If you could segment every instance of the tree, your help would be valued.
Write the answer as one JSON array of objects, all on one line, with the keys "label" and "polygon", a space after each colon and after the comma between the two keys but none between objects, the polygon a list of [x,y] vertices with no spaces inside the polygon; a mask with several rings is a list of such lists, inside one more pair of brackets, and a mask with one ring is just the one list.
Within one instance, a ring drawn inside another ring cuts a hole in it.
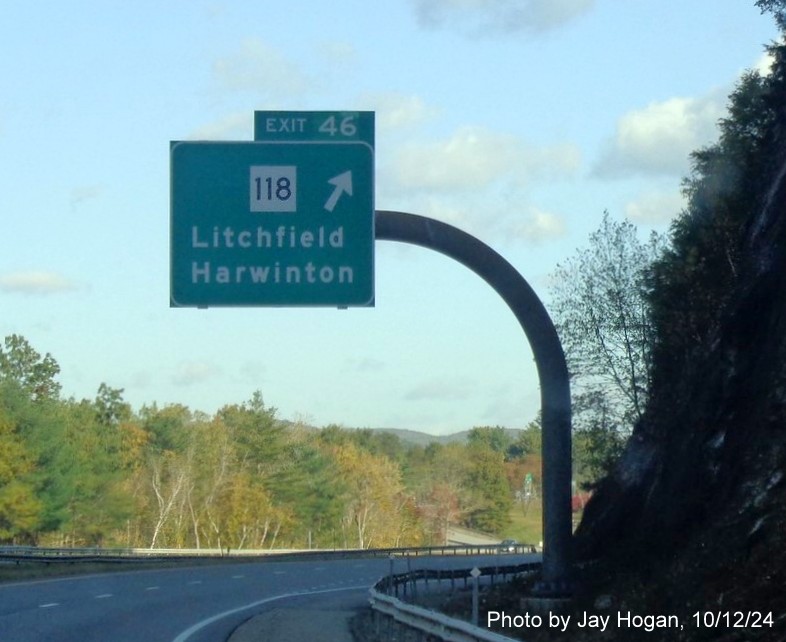
[{"label": "tree", "polygon": [[420,502],[420,511],[426,522],[425,526],[432,542],[444,545],[448,545],[448,530],[451,523],[457,523],[464,513],[458,488],[453,485],[443,481],[438,481],[431,486]]},{"label": "tree", "polygon": [[539,417],[537,419],[530,422],[524,430],[520,431],[516,438],[507,449],[506,454],[506,459],[511,460],[524,458],[529,455],[533,455],[540,456],[542,449],[542,430]]},{"label": "tree", "polygon": [[396,546],[401,538],[399,527],[399,517],[402,510],[408,503],[408,497],[404,491],[398,466],[385,457],[371,454],[359,448],[352,442],[334,448],[335,461],[339,472],[346,486],[345,505],[342,526],[347,545],[362,548]]},{"label": "tree", "polygon": [[340,541],[336,540],[344,508],[344,500],[348,489],[331,456],[329,448],[320,448],[311,437],[296,431],[290,431],[283,455],[285,466],[280,467],[275,478],[275,497],[278,505],[285,506],[294,518],[291,535],[300,543],[314,547],[338,546]]},{"label": "tree", "polygon": [[35,398],[16,379],[0,378],[0,412],[10,422],[15,440],[24,445],[33,466],[23,472],[19,472],[14,476],[15,481],[24,481],[29,487],[41,507],[36,530],[28,538],[36,544],[43,533],[56,532],[67,520],[67,505],[73,491],[76,454],[71,443],[66,439],[67,429],[64,414],[61,410],[61,401],[47,397]]},{"label": "tree", "polygon": [[190,474],[190,463],[186,457],[181,457],[167,451],[152,461],[150,481],[156,500],[156,517],[150,540],[149,548],[153,549],[157,546],[171,519],[176,515],[178,506],[183,506]]},{"label": "tree", "polygon": [[510,511],[513,501],[504,466],[503,453],[484,447],[467,448],[470,461],[465,483],[473,498],[473,507],[468,515],[468,525],[492,533],[502,533],[510,523]]},{"label": "tree", "polygon": [[273,506],[271,496],[261,484],[245,471],[232,476],[223,494],[221,504],[221,531],[224,537],[218,542],[231,549],[262,548],[266,545],[268,536],[278,531],[286,514]]},{"label": "tree", "polygon": [[782,0],[756,0],[755,5],[763,12],[769,12],[773,14],[777,24],[782,31],[786,31],[786,1]]},{"label": "tree", "polygon": [[653,375],[658,389],[666,390],[669,397],[682,392],[668,385],[688,373],[697,361],[695,357],[716,334],[722,314],[739,279],[746,235],[745,230],[757,206],[757,191],[761,177],[768,175],[767,156],[762,151],[775,116],[772,91],[777,90],[776,80],[762,78],[756,71],[744,73],[729,99],[728,116],[719,121],[720,136],[718,142],[691,153],[692,171],[683,182],[683,191],[687,199],[687,207],[672,223],[668,247],[653,265],[648,278],[648,296],[653,327]]},{"label": "tree", "polygon": [[0,406],[0,541],[13,542],[22,539],[29,539],[38,527],[42,509],[41,503],[35,495],[35,490],[29,479],[29,473],[34,469],[34,461],[14,428],[12,421]]},{"label": "tree", "polygon": [[5,338],[4,347],[0,347],[0,378],[14,381],[34,400],[40,400],[45,398],[54,399],[59,395],[60,385],[54,379],[60,371],[59,366],[53,357],[48,353],[43,357],[35,351],[25,338],[19,335],[13,334]]},{"label": "tree", "polygon": [[499,453],[506,453],[511,445],[512,440],[504,428],[497,426],[494,427],[485,426],[481,427],[475,427],[471,429],[467,437],[467,442],[470,447],[485,447]]},{"label": "tree", "polygon": [[189,431],[188,427],[194,418],[191,411],[187,407],[180,404],[171,404],[159,409],[154,403],[150,406],[143,406],[139,414],[142,421],[143,430],[150,435],[149,440],[152,449],[158,452],[169,451],[178,451],[183,449],[188,441]]},{"label": "tree", "polygon": [[99,545],[116,529],[121,527],[129,513],[130,505],[121,488],[122,472],[120,453],[120,434],[115,427],[109,427],[102,424],[96,406],[85,401],[78,403],[71,401],[61,406],[66,428],[65,436],[73,452],[71,459],[73,480],[73,489],[67,505],[68,518],[64,525],[71,541],[78,544]]},{"label": "tree", "polygon": [[183,496],[182,511],[187,506],[194,544],[198,549],[203,545],[220,547],[223,543],[224,525],[226,514],[223,504],[228,485],[233,474],[237,475],[249,469],[248,463],[238,460],[237,449],[231,429],[219,416],[208,422],[196,422],[190,426],[188,433],[188,443],[179,451],[181,459],[187,462],[186,471],[187,478]]},{"label": "tree", "polygon": [[589,484],[600,478],[612,468],[614,463],[622,453],[625,444],[627,440],[627,435],[610,427],[614,425],[613,420],[609,419],[610,410],[603,395],[595,393],[594,398],[592,394],[583,396],[579,399],[578,404],[589,403],[592,409],[592,413],[586,413],[582,427],[577,431],[572,443],[572,454],[574,474],[578,479]]},{"label": "tree", "polygon": [[276,417],[277,409],[265,406],[261,392],[255,391],[250,400],[240,405],[229,405],[219,410],[218,416],[229,428],[232,440],[236,447],[238,459],[254,467],[256,473],[269,477],[275,475],[280,464],[284,445],[284,426]]},{"label": "tree", "polygon": [[107,426],[116,426],[123,421],[128,421],[131,417],[131,408],[129,404],[123,400],[123,388],[118,389],[112,388],[105,383],[101,383],[98,390],[95,402],[97,417],[101,424]]},{"label": "tree", "polygon": [[647,296],[647,271],[661,250],[664,241],[654,233],[646,243],[639,241],[635,226],[627,221],[615,223],[605,211],[600,227],[590,235],[590,244],[556,269],[551,294],[553,315],[565,352],[574,387],[574,425],[578,430],[593,426],[597,428],[600,419],[605,430],[629,434],[634,424],[644,415],[650,385],[653,332]]}]

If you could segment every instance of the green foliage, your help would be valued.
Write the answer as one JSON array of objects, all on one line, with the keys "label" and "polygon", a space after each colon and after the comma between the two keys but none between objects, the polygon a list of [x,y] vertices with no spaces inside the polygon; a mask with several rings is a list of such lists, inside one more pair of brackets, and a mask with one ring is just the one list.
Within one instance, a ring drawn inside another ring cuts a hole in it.
[{"label": "green foliage", "polygon": [[[123,391],[101,383],[94,400],[59,399],[53,378],[58,369],[51,356],[42,357],[20,336],[6,338],[0,381],[0,542],[25,542],[64,545],[97,545],[247,548],[289,547],[388,546],[444,541],[445,525],[458,522],[498,531],[506,528],[511,498],[504,459],[514,447],[503,428],[476,428],[468,444],[432,445],[425,448],[406,447],[396,435],[367,429],[350,431],[334,425],[318,431],[280,421],[258,391],[246,402],[224,406],[212,417],[191,411],[183,405],[143,406],[136,415],[123,396]],[[522,441],[520,452],[537,447]]]},{"label": "green foliage", "polygon": [[54,379],[60,371],[59,366],[52,356],[47,354],[43,357],[30,346],[26,339],[16,334],[5,337],[4,347],[0,347],[0,380],[10,380],[16,382],[33,400],[54,399],[59,395],[60,386]]},{"label": "green foliage", "polygon": [[352,443],[364,450],[376,455],[383,455],[394,461],[401,462],[405,460],[408,448],[396,434],[366,428],[362,429],[346,429],[333,423],[319,431],[317,435],[319,442],[325,445],[338,445]]},{"label": "green foliage", "polygon": [[467,438],[469,446],[475,448],[486,448],[498,453],[506,453],[511,446],[512,440],[505,430],[505,429],[499,426],[491,427],[485,426],[483,427],[475,427],[471,429]]},{"label": "green foliage", "polygon": [[741,79],[729,100],[728,115],[719,122],[720,136],[717,143],[692,153],[692,174],[682,182],[688,206],[672,224],[669,247],[654,264],[649,276],[649,297],[654,332],[653,373],[660,389],[669,390],[668,383],[689,371],[697,353],[715,336],[722,313],[740,276],[744,230],[756,207],[756,191],[760,177],[766,173],[762,150],[775,116],[771,98],[777,78],[765,79],[756,72],[747,72]]},{"label": "green foliage", "polygon": [[627,221],[615,222],[605,211],[600,227],[590,235],[589,246],[578,250],[574,256],[558,267],[554,274],[551,292],[553,317],[564,349],[572,379],[573,427],[591,441],[592,465],[582,464],[584,474],[602,475],[620,450],[616,447],[627,437],[644,414],[651,385],[653,338],[652,319],[648,299],[648,271],[662,249],[663,239],[653,233],[647,243],[639,241],[635,225]]},{"label": "green foliage", "polygon": [[188,438],[188,427],[193,418],[191,412],[187,407],[177,404],[169,405],[161,409],[154,404],[142,408],[139,414],[142,424],[142,428],[149,437],[151,447],[158,452],[180,450],[184,448]]},{"label": "green foliage", "polygon": [[531,455],[540,455],[542,451],[542,429],[539,421],[531,421],[524,430],[520,432],[516,438],[509,446],[506,453],[506,459],[511,460],[522,459]]},{"label": "green foliage", "polygon": [[78,403],[71,400],[61,405],[59,417],[63,427],[62,435],[68,447],[69,457],[59,460],[61,475],[69,480],[67,485],[68,493],[63,498],[63,520],[60,527],[70,541],[91,545],[100,545],[114,534],[131,514],[131,498],[124,493],[122,487],[123,474],[121,458],[121,434],[116,425],[108,426],[102,422],[100,406],[85,401]]},{"label": "green foliage", "polygon": [[102,425],[109,426],[116,426],[121,422],[130,420],[132,414],[130,405],[125,402],[122,397],[123,389],[113,389],[104,383],[100,383],[95,403],[97,418]]},{"label": "green foliage", "polygon": [[309,542],[312,547],[333,547],[338,545],[336,526],[342,518],[348,489],[345,480],[341,477],[336,463],[327,450],[321,449],[305,440],[301,435],[289,442],[286,448],[286,459],[291,465],[279,475],[276,487],[276,500],[289,507],[294,518],[293,535],[300,541]]},{"label": "green foliage", "polygon": [[604,401],[602,397],[596,400],[596,407],[591,420],[585,423],[574,433],[572,445],[572,453],[574,476],[585,485],[589,486],[609,472],[621,454],[629,436],[617,430],[603,413],[603,407]]},{"label": "green foliage", "polygon": [[756,0],[755,4],[763,13],[768,12],[772,13],[781,31],[786,31],[786,1],[782,0]]},{"label": "green foliage", "polygon": [[30,474],[34,467],[33,458],[15,429],[14,422],[2,406],[2,397],[0,394],[0,541],[9,541],[28,540],[39,524],[42,507],[40,501],[35,496]]},{"label": "green foliage", "polygon": [[260,474],[275,474],[275,469],[283,448],[284,427],[276,418],[276,408],[266,408],[260,391],[255,391],[250,400],[240,405],[225,406],[218,412],[218,416],[228,427],[237,450],[238,457],[251,466]]},{"label": "green foliage", "polygon": [[[605,211],[600,227],[590,235],[589,246],[578,250],[574,257],[559,265],[553,276],[552,298],[554,319],[566,354],[575,392],[602,396],[613,413],[609,418],[617,424],[617,429],[629,429],[644,413],[649,385],[652,332],[646,296],[645,274],[661,247],[662,240],[654,234],[646,244],[639,241],[635,226],[628,221],[616,222]],[[594,420],[593,406],[587,406],[574,413],[579,424],[583,413],[589,411],[590,420]]]},{"label": "green foliage", "polygon": [[472,492],[475,502],[469,513],[467,521],[470,526],[491,533],[503,533],[510,523],[510,512],[513,502],[504,467],[503,454],[487,448],[472,447],[470,451],[470,460],[465,484]]}]

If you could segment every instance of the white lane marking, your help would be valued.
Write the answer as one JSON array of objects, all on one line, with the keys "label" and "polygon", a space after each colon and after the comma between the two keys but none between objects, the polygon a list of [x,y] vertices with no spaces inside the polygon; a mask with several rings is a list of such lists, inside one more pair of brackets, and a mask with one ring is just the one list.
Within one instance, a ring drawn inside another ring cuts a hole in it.
[{"label": "white lane marking", "polygon": [[236,575],[232,576],[232,579],[241,579],[245,577],[245,575]]},{"label": "white lane marking", "polygon": [[368,590],[369,585],[365,584],[360,586],[347,587],[338,589],[331,589],[315,591],[304,591],[285,594],[267,598],[233,609],[226,611],[205,619],[193,625],[178,635],[172,642],[187,642],[191,636],[214,622],[237,613],[279,600],[300,596],[336,592],[356,590]]},{"label": "white lane marking", "polygon": [[60,605],[57,603],[52,602],[54,603],[48,603],[39,605],[39,608],[52,608]]},{"label": "white lane marking", "polygon": [[273,572],[274,575],[282,575],[287,573],[286,571],[278,570]]},{"label": "white lane marking", "polygon": [[145,591],[151,591],[160,590],[160,587],[158,586],[149,586],[151,587],[146,587]]},{"label": "white lane marking", "polygon": [[325,567],[317,567],[313,568],[313,571],[322,571],[326,570]]},{"label": "white lane marking", "polygon": [[113,596],[114,595],[110,593],[106,593],[104,594],[100,594],[95,596],[95,599],[105,599],[109,598]]},{"label": "white lane marking", "polygon": [[188,585],[197,585],[202,583],[202,580],[195,580],[194,581],[190,581],[189,580]]}]

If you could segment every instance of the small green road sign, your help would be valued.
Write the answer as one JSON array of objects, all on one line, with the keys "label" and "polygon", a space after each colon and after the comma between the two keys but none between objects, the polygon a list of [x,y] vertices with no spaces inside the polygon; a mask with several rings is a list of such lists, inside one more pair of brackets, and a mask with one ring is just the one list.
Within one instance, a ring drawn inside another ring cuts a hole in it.
[{"label": "small green road sign", "polygon": [[254,115],[254,141],[301,141],[348,142],[352,141],[365,142],[374,148],[374,112],[364,111],[256,111]]},{"label": "small green road sign", "polygon": [[349,140],[277,140],[246,142],[172,142],[171,147],[171,305],[176,307],[245,306],[366,306],[374,303],[374,155],[371,143],[356,138]]}]

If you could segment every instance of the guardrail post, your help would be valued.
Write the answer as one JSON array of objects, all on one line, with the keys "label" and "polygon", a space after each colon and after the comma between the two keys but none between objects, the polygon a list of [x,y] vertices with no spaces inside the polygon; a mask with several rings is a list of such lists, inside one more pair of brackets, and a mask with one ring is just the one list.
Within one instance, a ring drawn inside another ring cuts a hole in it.
[{"label": "guardrail post", "polygon": [[[394,556],[391,552],[389,555],[389,576],[391,584],[393,584]],[[389,585],[388,595],[392,595],[393,591],[392,590],[392,586]]]},{"label": "guardrail post", "polygon": [[470,575],[471,575],[473,584],[472,589],[472,606],[471,621],[474,626],[478,626],[479,616],[479,578],[481,571],[476,567],[471,570]]},{"label": "guardrail post", "polygon": [[412,598],[413,602],[417,602],[417,574],[412,572],[411,564],[411,560],[408,556],[407,561],[407,567],[408,577],[412,582]]}]

